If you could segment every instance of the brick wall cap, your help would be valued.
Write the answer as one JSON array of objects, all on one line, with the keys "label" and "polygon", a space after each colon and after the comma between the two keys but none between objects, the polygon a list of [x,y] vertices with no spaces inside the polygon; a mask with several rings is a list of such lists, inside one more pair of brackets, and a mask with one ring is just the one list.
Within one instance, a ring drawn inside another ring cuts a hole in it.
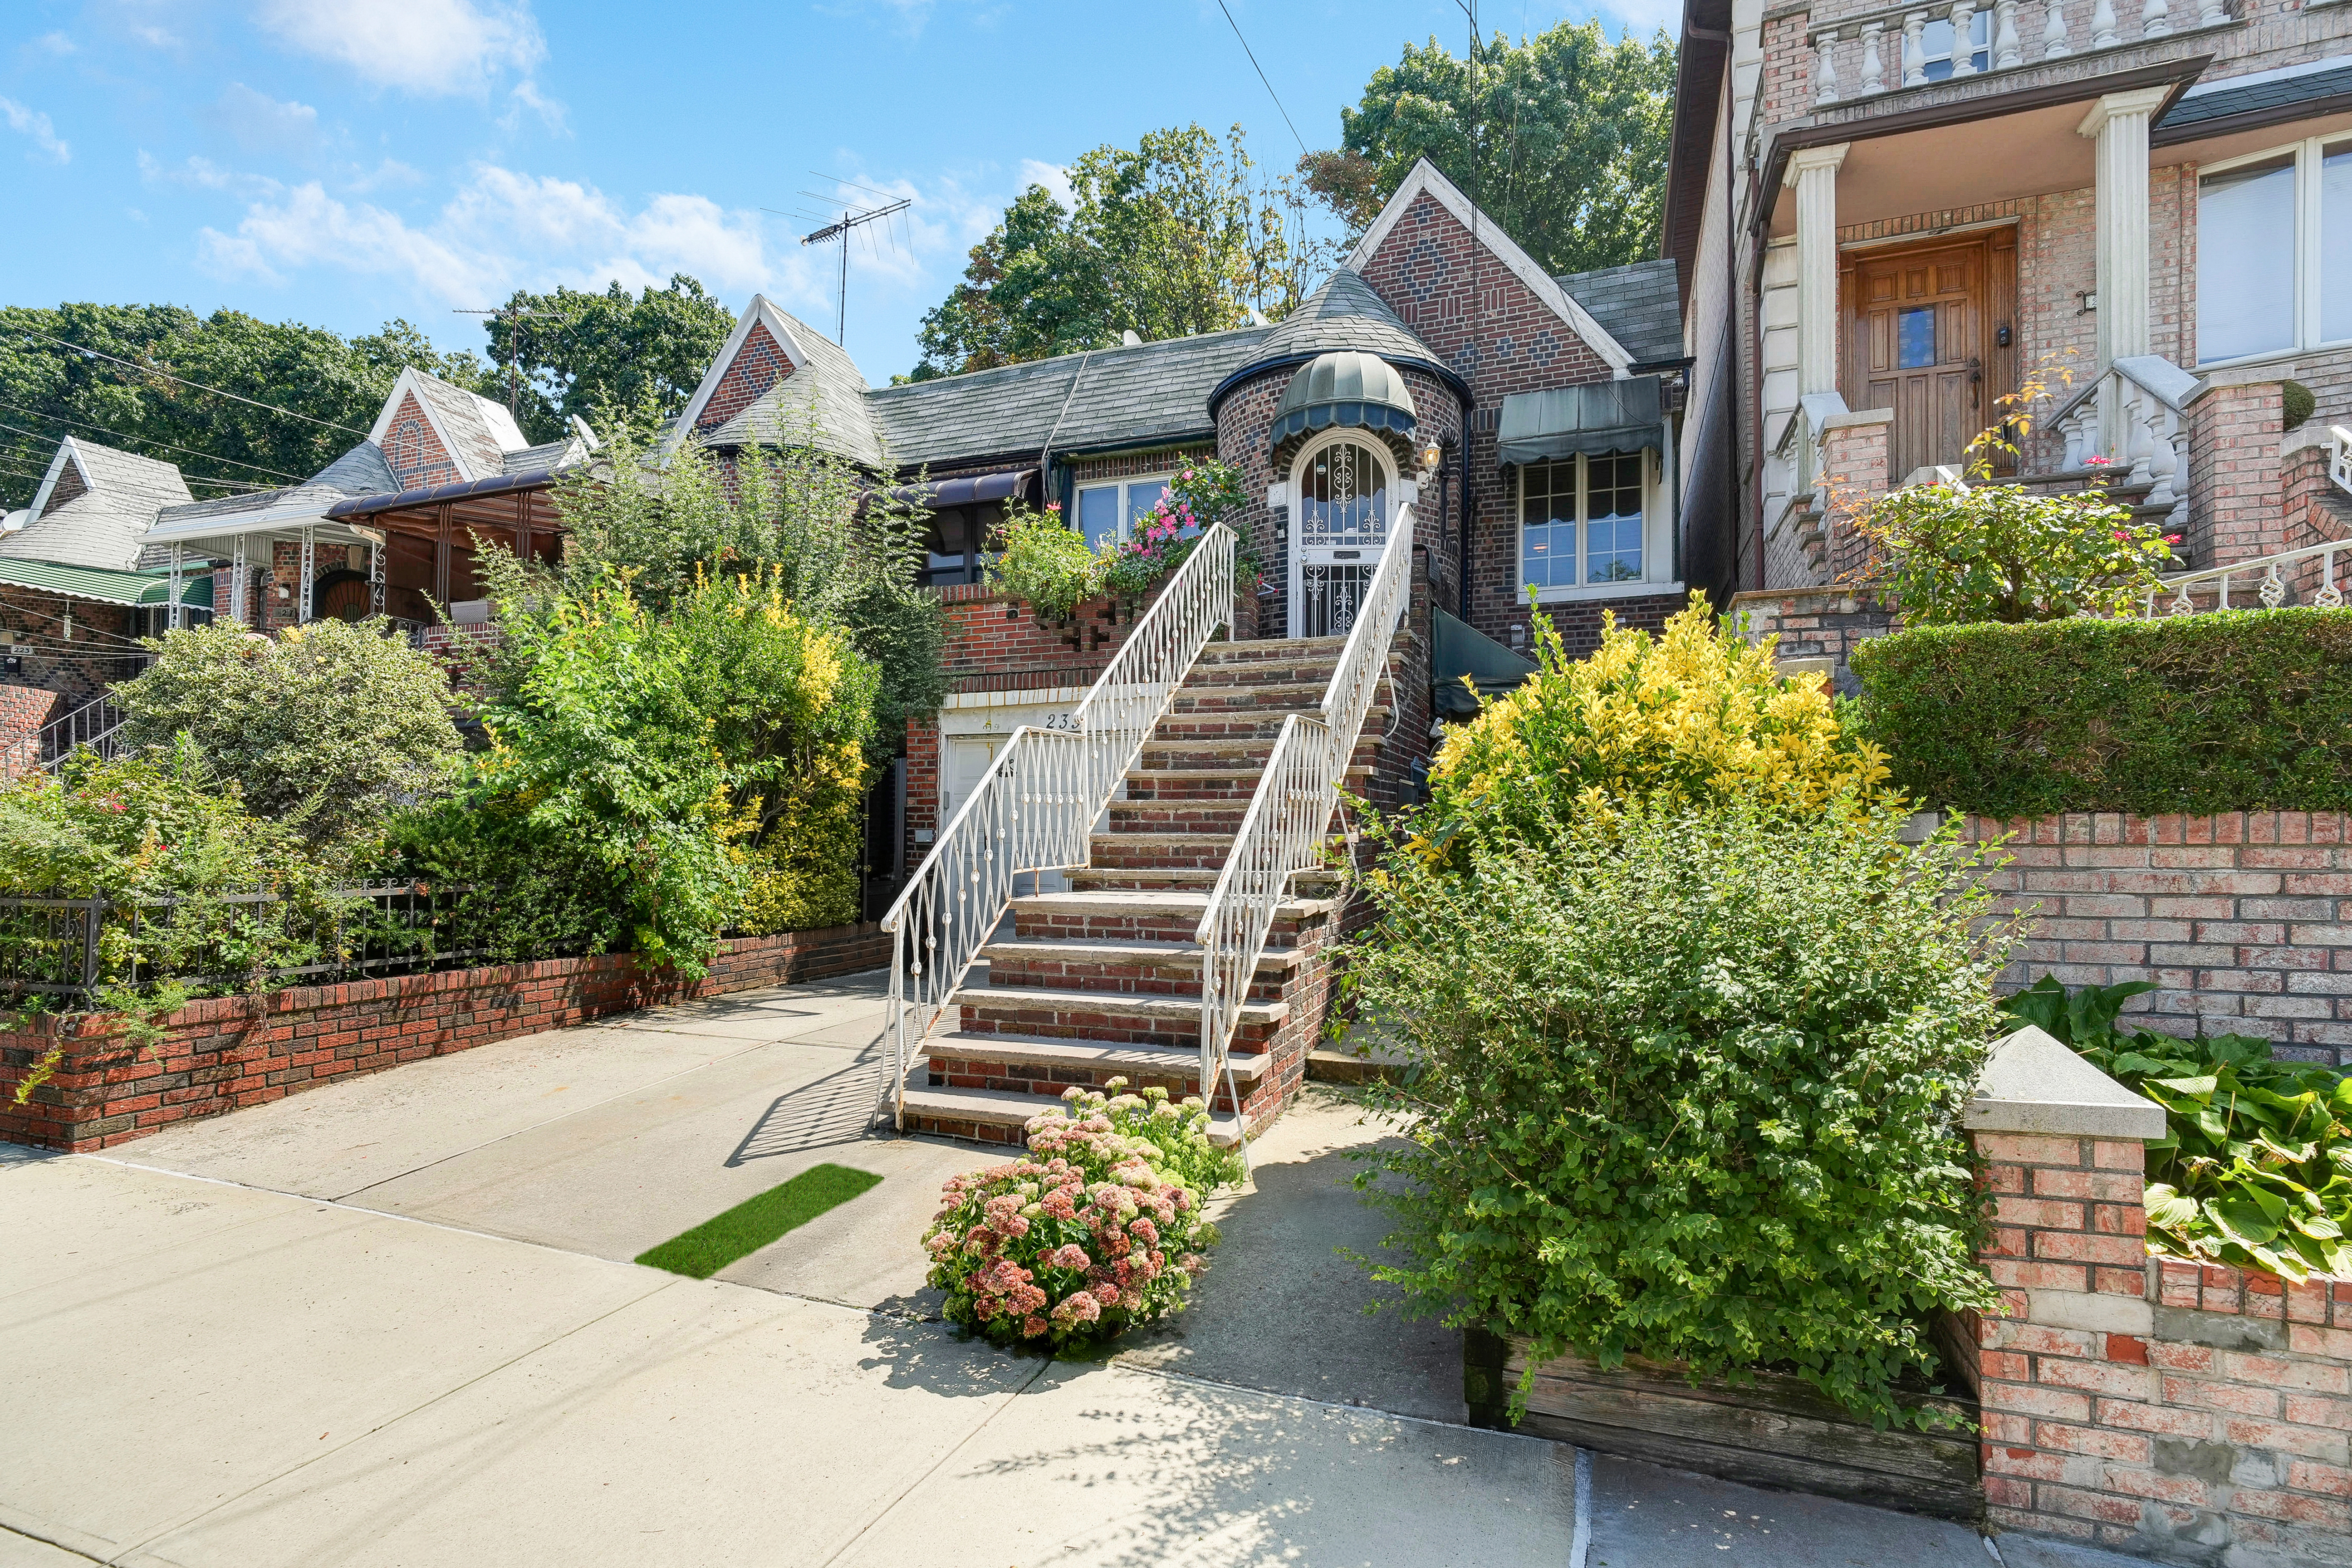
[{"label": "brick wall cap", "polygon": [[1821,422],[1821,429],[1825,432],[1854,427],[1893,424],[1896,411],[1891,407],[1855,411],[1825,416]]},{"label": "brick wall cap", "polygon": [[2150,1141],[2162,1137],[2167,1123],[2164,1110],[2156,1103],[2125,1088],[2042,1029],[2030,1025],[1996,1042],[1961,1120],[1969,1131]]},{"label": "brick wall cap", "polygon": [[2183,403],[2192,401],[2211,391],[2278,383],[2294,379],[2297,366],[2292,362],[2274,362],[2226,367],[2201,373],[2198,387]]}]

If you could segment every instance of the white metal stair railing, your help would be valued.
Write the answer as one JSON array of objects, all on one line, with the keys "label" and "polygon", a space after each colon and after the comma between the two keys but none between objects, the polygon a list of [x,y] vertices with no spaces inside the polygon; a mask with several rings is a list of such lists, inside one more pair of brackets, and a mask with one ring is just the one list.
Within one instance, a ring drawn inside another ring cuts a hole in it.
[{"label": "white metal stair railing", "polygon": [[952,817],[880,922],[892,940],[887,1034],[891,1043],[893,1121],[904,1127],[906,1081],[916,1046],[929,1031],[1008,909],[1018,875],[1087,865],[1093,826],[1122,783],[1212,634],[1234,623],[1236,538],[1219,523],[1208,530],[1081,701],[1067,730],[1021,726]]},{"label": "white metal stair railing", "polygon": [[2190,461],[2189,422],[2182,405],[2199,385],[2198,378],[2158,354],[2119,358],[2059,404],[2051,419],[2066,441],[2060,471],[2070,475],[2100,467],[2108,476],[2122,472],[2122,484],[2148,487],[2140,505],[2166,510],[2170,529],[2184,531],[2188,519]]},{"label": "white metal stair railing", "polygon": [[[2161,588],[2148,595],[2144,603],[2144,613],[2151,617],[2160,613],[2189,616],[2206,609],[2278,608],[2296,588],[2294,583],[2315,562],[2317,586],[2310,591],[2305,602],[2315,607],[2335,608],[2346,604],[2347,584],[2338,577],[2337,562],[2340,556],[2352,569],[2352,542],[2335,542],[2164,578]],[[2239,604],[2231,605],[2232,581],[2242,583]],[[2197,595],[2210,595],[2211,604],[2199,604]]]},{"label": "white metal stair railing", "polygon": [[17,777],[36,768],[54,773],[76,749],[86,746],[96,749],[101,757],[110,759],[118,753],[125,714],[109,697],[100,696],[33,733],[11,742],[4,757],[7,777]]},{"label": "white metal stair railing", "polygon": [[2338,489],[2352,493],[2352,431],[2341,426],[2331,426],[2329,429],[2329,474],[2332,484]]},{"label": "white metal stair railing", "polygon": [[1402,508],[1316,715],[1287,715],[1195,934],[1202,951],[1200,1087],[1203,1100],[1209,1100],[1222,1068],[1238,1117],[1242,1102],[1234,1089],[1229,1046],[1278,909],[1286,898],[1292,874],[1318,866],[1345,772],[1388,661],[1391,643],[1409,604],[1414,521],[1410,505]]}]

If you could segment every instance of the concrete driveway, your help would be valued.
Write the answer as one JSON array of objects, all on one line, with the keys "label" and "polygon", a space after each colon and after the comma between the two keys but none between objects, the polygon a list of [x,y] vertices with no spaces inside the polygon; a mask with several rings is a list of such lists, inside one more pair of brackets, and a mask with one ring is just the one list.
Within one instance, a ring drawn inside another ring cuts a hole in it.
[{"label": "concrete driveway", "polygon": [[[881,1076],[879,989],[870,977],[722,999],[482,1047],[158,1135],[103,1158],[0,1152],[0,1336],[11,1369],[0,1436],[0,1568],[84,1563],[226,1567],[530,1564],[1984,1564],[1983,1543],[1958,1528],[1588,1459],[1550,1443],[1461,1426],[1459,1341],[1433,1326],[1360,1312],[1376,1292],[1333,1248],[1376,1249],[1381,1222],[1347,1190],[1350,1153],[1380,1137],[1350,1100],[1318,1090],[1256,1145],[1256,1184],[1222,1205],[1226,1242],[1190,1310],[1097,1363],[1047,1363],[961,1340],[938,1321],[917,1240],[944,1175],[1001,1156],[985,1150],[877,1134],[867,1125]],[[823,1160],[877,1173],[881,1184],[703,1282],[635,1267],[635,1255]]]}]

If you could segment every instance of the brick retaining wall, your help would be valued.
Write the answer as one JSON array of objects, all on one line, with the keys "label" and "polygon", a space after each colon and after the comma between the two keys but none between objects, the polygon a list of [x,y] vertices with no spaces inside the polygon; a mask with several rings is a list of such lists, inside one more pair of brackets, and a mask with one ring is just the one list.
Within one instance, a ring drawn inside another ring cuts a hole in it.
[{"label": "brick retaining wall", "polygon": [[2239,1032],[2270,1037],[2284,1057],[2352,1065],[2352,817],[2343,813],[2250,812],[2205,816],[2074,814],[2013,823],[1971,817],[1967,831],[1979,840],[2011,834],[2011,865],[1992,878],[1992,889],[2013,908],[2032,907],[2039,915],[2002,984],[2022,986],[2049,972],[2068,986],[2150,980],[2159,988],[2134,1000],[2129,1010],[2145,1026],[2172,1034]]},{"label": "brick retaining wall", "polygon": [[[40,1018],[0,1033],[0,1140],[72,1152],[91,1152],[141,1138],[187,1118],[221,1114],[350,1077],[656,1004],[862,972],[888,963],[888,937],[876,925],[865,924],[728,941],[698,982],[641,967],[634,953],[546,961],[291,989],[262,995],[197,1000],[163,1021],[165,1039],[144,1052],[121,1039],[116,1017],[83,1016]],[[15,1087],[61,1042],[67,1053],[58,1070],[20,1106]]]},{"label": "brick retaining wall", "polygon": [[2003,1291],[2004,1310],[1974,1324],[1988,1523],[2198,1564],[2301,1565],[2352,1563],[2352,1281],[2315,1280],[2291,1286],[2272,1276],[2147,1256],[2142,1142],[2089,1135],[2029,1135],[1978,1131],[1974,1137],[1996,1205],[1994,1243],[1982,1259]]}]

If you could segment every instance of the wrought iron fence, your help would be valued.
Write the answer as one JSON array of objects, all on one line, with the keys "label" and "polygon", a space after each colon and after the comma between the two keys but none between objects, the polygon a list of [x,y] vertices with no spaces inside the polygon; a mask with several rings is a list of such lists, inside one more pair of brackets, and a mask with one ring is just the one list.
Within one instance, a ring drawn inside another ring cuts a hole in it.
[{"label": "wrought iron fence", "polygon": [[101,989],[173,980],[226,994],[467,966],[488,957],[488,949],[467,931],[468,896],[496,889],[472,885],[375,881],[300,891],[269,887],[179,897],[0,896],[0,994],[85,1005]]}]

